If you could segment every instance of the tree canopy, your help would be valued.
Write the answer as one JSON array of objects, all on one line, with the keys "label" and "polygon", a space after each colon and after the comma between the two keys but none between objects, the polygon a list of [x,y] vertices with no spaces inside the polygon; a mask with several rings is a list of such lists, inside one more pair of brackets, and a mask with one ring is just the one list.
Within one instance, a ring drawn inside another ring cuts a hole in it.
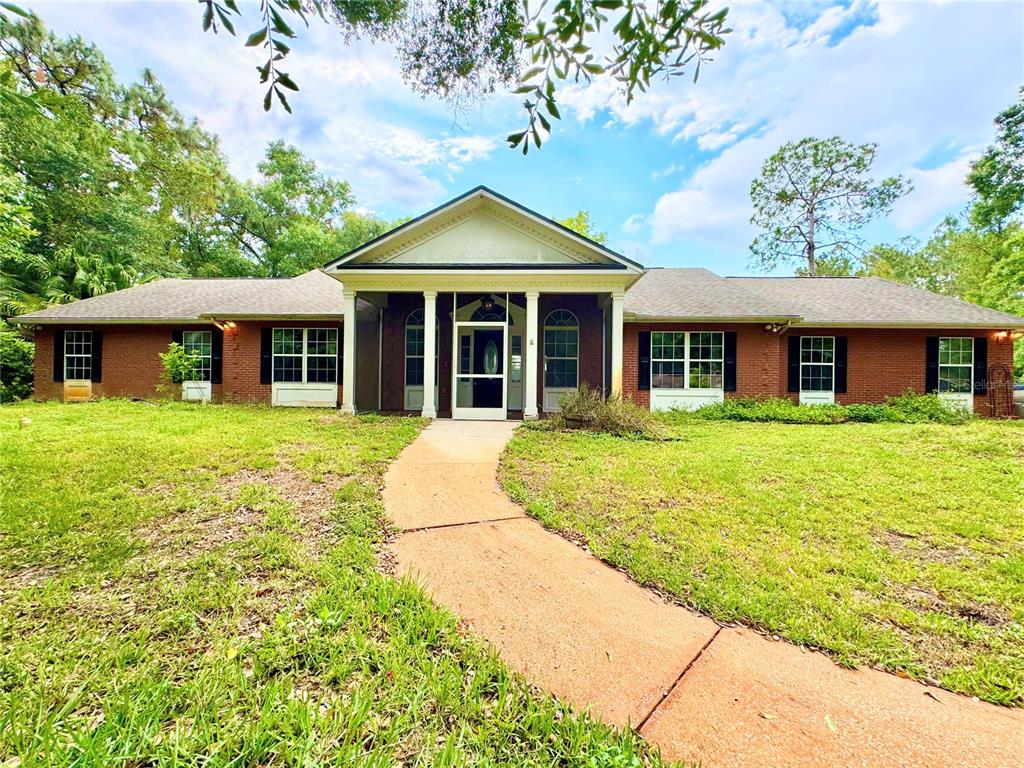
[{"label": "tree canopy", "polygon": [[[654,79],[681,76],[692,65],[695,81],[702,63],[725,43],[727,8],[714,9],[708,0],[484,0],[260,0],[258,18],[244,45],[262,48],[267,58],[259,70],[260,81],[267,85],[263,105],[268,111],[276,100],[290,112],[287,92],[297,92],[300,86],[281,68],[300,29],[317,19],[337,26],[345,43],[358,39],[389,42],[394,46],[405,82],[417,93],[438,96],[457,108],[502,89],[522,96],[526,125],[507,136],[510,146],[528,152],[531,143],[538,149],[551,129],[551,119],[560,119],[556,93],[559,86],[604,77],[612,79],[628,102],[649,88]],[[244,16],[235,0],[201,0],[204,30],[235,32],[234,24]]]},{"label": "tree canopy", "polygon": [[581,210],[575,214],[566,218],[558,220],[558,223],[600,244],[605,244],[607,240],[607,232],[598,230],[592,220],[589,211]]},{"label": "tree canopy", "polygon": [[864,250],[857,231],[875,216],[889,211],[894,201],[911,189],[908,181],[898,176],[875,181],[868,176],[877,148],[874,144],[855,145],[837,137],[826,139],[808,138],[785,144],[764,162],[759,177],[752,182],[749,193],[755,210],[750,222],[762,231],[751,245],[751,263],[759,269],[770,270],[782,263],[797,263],[801,273],[813,276],[843,268],[845,262],[859,260]]},{"label": "tree canopy", "polygon": [[967,182],[974,190],[976,198],[971,211],[972,220],[983,228],[1000,229],[1024,207],[1024,86],[1018,91],[1018,100],[995,118],[996,140],[971,167]]},{"label": "tree canopy", "polygon": [[289,276],[314,268],[390,226],[387,222],[352,210],[355,201],[348,183],[329,178],[295,148],[278,141],[269,145],[255,179],[240,181],[231,175],[216,138],[177,110],[152,72],[144,71],[138,83],[121,84],[100,50],[78,37],[59,38],[49,33],[38,18],[0,15],[0,66],[17,98],[0,98],[0,314],[5,316],[118,289],[161,276]]}]

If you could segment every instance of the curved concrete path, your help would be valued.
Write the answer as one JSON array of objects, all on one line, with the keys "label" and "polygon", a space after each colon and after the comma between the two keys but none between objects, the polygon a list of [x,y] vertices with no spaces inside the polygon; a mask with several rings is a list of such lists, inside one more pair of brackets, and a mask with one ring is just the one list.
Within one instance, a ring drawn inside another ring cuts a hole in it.
[{"label": "curved concrete path", "polygon": [[721,627],[707,618],[665,601],[529,518],[496,485],[497,462],[515,427],[514,423],[435,421],[401,454],[385,476],[384,500],[387,512],[402,532],[393,545],[400,573],[410,573],[438,600],[493,644],[506,662],[543,688],[610,723],[635,727],[668,758],[699,761],[708,766],[973,766],[1020,768],[1024,763],[1024,713],[979,702],[878,671],[841,669],[826,656],[740,629]]}]

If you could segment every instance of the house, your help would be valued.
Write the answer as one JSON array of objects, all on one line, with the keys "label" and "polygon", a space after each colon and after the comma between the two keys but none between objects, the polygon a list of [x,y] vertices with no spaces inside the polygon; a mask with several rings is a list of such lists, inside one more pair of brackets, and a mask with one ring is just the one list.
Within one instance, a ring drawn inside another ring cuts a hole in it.
[{"label": "house", "polygon": [[162,383],[161,353],[174,340],[202,358],[200,381],[182,390],[185,397],[282,405],[339,405],[345,413],[378,409],[460,418],[532,418],[557,410],[560,396],[583,383],[625,396],[650,409],[693,408],[734,396],[787,396],[805,403],[877,402],[904,391],[931,392],[982,415],[1008,416],[1013,337],[1024,331],[1024,319],[876,278],[723,278],[703,268],[649,269],[484,187],[477,187],[305,275],[289,279],[166,279],[14,318],[34,331],[36,342],[36,398],[78,399],[99,396],[153,397]]}]

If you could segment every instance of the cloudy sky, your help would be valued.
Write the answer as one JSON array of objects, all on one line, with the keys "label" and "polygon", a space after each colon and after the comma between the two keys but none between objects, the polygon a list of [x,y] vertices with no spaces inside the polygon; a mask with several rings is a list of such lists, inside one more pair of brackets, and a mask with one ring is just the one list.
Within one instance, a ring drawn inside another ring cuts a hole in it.
[{"label": "cloudy sky", "polygon": [[[260,56],[243,48],[240,39],[201,32],[201,8],[194,2],[25,3],[59,34],[78,34],[100,45],[123,80],[135,79],[148,66],[163,82],[179,107],[221,137],[223,149],[237,175],[251,176],[267,142],[280,137],[298,146],[330,173],[349,180],[361,206],[389,218],[415,215],[482,182],[553,218],[587,209],[615,248],[648,264],[668,266],[702,265],[724,274],[747,273],[747,247],[750,241],[748,188],[764,159],[783,142],[812,135],[878,142],[877,174],[903,173],[914,181],[915,191],[897,204],[891,216],[868,231],[871,240],[893,241],[905,235],[926,236],[946,213],[959,211],[968,198],[963,181],[969,163],[992,138],[992,117],[1013,101],[1024,78],[1024,4],[1017,2],[876,2],[869,0],[839,2],[731,2],[731,34],[723,51],[702,72],[698,84],[684,77],[659,85],[627,106],[605,81],[562,91],[563,119],[543,149],[526,157],[508,149],[501,139],[522,124],[517,98],[502,94],[461,115],[439,101],[419,98],[404,87],[395,60],[385,45],[346,45],[334,29],[314,22],[285,67],[303,90],[292,98],[294,114],[263,112],[255,67]],[[243,36],[256,27],[256,6],[242,3],[247,20],[235,24]]]}]

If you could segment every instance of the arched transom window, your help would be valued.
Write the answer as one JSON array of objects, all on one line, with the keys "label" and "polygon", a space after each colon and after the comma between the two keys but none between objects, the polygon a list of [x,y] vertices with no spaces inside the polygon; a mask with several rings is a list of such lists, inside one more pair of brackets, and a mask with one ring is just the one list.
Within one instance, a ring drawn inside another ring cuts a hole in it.
[{"label": "arched transom window", "polygon": [[551,388],[576,388],[578,384],[578,351],[579,329],[577,318],[572,312],[564,309],[558,309],[551,312],[544,321],[544,386]]}]

